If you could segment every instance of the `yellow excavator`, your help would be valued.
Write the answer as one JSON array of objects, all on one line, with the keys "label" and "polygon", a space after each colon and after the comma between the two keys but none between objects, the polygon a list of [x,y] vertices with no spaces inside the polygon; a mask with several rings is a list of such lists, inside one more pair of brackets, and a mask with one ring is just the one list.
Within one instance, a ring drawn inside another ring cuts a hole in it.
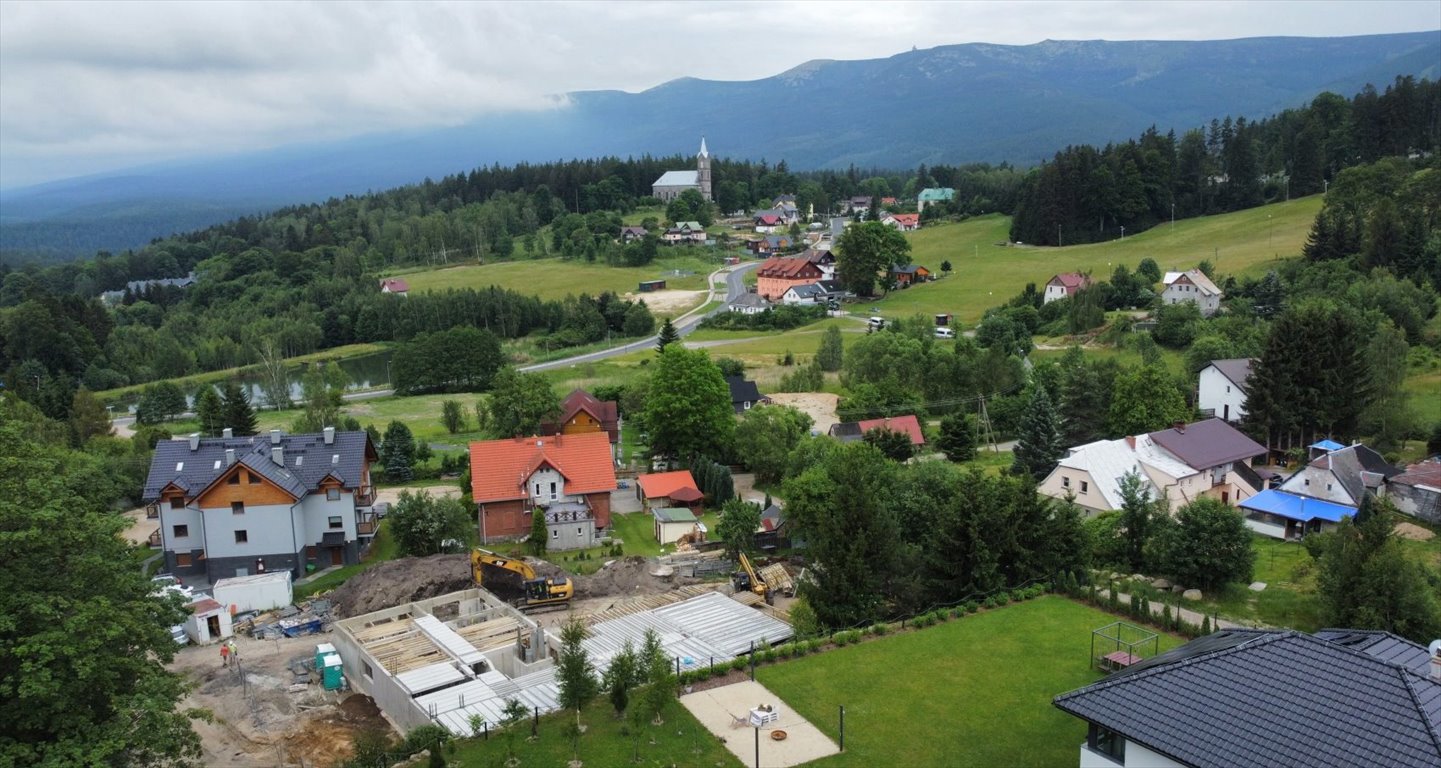
[{"label": "yellow excavator", "polygon": [[540,577],[533,568],[522,560],[508,557],[480,548],[474,548],[471,557],[471,569],[474,584],[490,591],[523,610],[530,610],[548,607],[568,607],[573,596],[574,589],[570,579],[563,577]]},{"label": "yellow excavator", "polygon": [[735,591],[751,591],[760,596],[769,604],[773,604],[774,598],[765,581],[757,575],[748,557],[742,551],[738,558],[741,569],[732,574],[732,581]]}]

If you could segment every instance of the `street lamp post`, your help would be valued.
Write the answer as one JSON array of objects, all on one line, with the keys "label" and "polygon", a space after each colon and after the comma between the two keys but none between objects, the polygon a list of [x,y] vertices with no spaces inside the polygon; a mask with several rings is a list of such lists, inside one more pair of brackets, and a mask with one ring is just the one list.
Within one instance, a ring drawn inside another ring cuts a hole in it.
[{"label": "street lamp post", "polygon": [[1125,234],[1125,229],[1127,229],[1123,226],[1120,226],[1120,230],[1121,236],[1120,238],[1123,242]]}]

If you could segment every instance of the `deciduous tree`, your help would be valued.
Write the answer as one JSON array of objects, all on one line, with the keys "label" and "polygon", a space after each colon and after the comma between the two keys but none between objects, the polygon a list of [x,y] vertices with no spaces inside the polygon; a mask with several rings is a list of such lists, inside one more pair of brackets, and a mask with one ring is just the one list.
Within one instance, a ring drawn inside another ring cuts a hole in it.
[{"label": "deciduous tree", "polygon": [[1160,569],[1182,585],[1210,590],[1232,581],[1249,582],[1253,573],[1255,553],[1252,547],[1253,536],[1238,512],[1217,499],[1203,497],[1181,508],[1174,522],[1164,526],[1158,535],[1157,550]]},{"label": "deciduous tree", "polygon": [[755,549],[754,540],[755,534],[759,527],[762,511],[759,505],[739,499],[731,499],[723,505],[721,510],[722,516],[717,526],[717,535],[725,544],[727,555],[734,560],[741,552],[752,553]]},{"label": "deciduous tree", "polygon": [[915,450],[908,433],[883,427],[876,427],[867,431],[862,437],[863,441],[875,447],[890,460],[903,462],[911,458],[914,454]]},{"label": "deciduous tree", "polygon": [[1161,364],[1141,366],[1118,374],[1115,379],[1109,414],[1110,432],[1117,435],[1137,435],[1169,427],[1176,421],[1189,421],[1193,414],[1175,381]]},{"label": "deciduous tree", "polygon": [[539,374],[522,373],[508,366],[495,376],[490,399],[491,426],[497,434],[503,437],[517,437],[538,434],[543,423],[560,415],[560,402],[549,381]]},{"label": "deciduous tree", "polygon": [[428,491],[402,490],[396,505],[386,517],[388,527],[402,553],[412,556],[427,556],[445,551],[444,543],[449,540],[466,541],[473,524],[468,510],[458,499],[432,496]]},{"label": "deciduous tree", "polygon": [[654,454],[684,457],[695,454],[722,457],[730,455],[735,427],[734,413],[729,389],[720,371],[702,350],[688,350],[678,344],[666,346],[655,365],[645,403],[645,423],[651,435],[651,449]]},{"label": "deciduous tree", "polygon": [[460,402],[455,400],[444,400],[442,404],[441,421],[450,434],[455,434],[464,430],[466,423],[464,408]]},{"label": "deciduous tree", "polygon": [[942,418],[937,446],[950,461],[959,463],[974,460],[976,453],[976,439],[975,432],[968,417],[963,414],[953,414]]},{"label": "deciduous tree", "polygon": [[898,230],[875,221],[866,221],[846,228],[837,242],[837,264],[840,282],[848,290],[858,295],[869,296],[873,294],[879,274],[884,270],[888,270],[892,264],[905,265],[910,263],[911,244]]},{"label": "deciduous tree", "polygon": [[823,371],[833,372],[841,369],[844,361],[844,350],[841,332],[838,326],[832,325],[824,332],[817,352],[815,357],[815,361]]},{"label": "deciduous tree", "polygon": [[813,423],[811,416],[788,406],[773,405],[747,410],[735,429],[736,456],[754,472],[757,484],[771,484],[780,481],[784,475],[790,453],[808,433]]},{"label": "deciduous tree", "polygon": [[76,390],[70,409],[69,422],[72,446],[81,447],[93,437],[113,434],[109,412],[96,396],[86,388],[82,387]]}]

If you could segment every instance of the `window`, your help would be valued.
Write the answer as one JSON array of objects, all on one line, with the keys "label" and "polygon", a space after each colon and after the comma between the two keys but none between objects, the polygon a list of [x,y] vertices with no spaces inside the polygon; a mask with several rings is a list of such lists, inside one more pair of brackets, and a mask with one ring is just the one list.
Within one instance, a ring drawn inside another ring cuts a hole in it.
[{"label": "window", "polygon": [[235,543],[240,544],[248,543],[248,532],[245,530],[235,530],[234,535]]},{"label": "window", "polygon": [[330,501],[336,501],[340,500],[341,494],[340,489],[336,488],[329,488],[326,492],[326,498]]},{"label": "window", "polygon": [[236,501],[231,503],[231,509],[233,514],[242,515],[245,513],[244,502]]},{"label": "window", "polygon": [[1062,476],[1062,488],[1071,488],[1070,478],[1067,476]]},{"label": "window", "polygon": [[328,519],[328,527],[331,529],[343,529],[343,520],[341,516],[330,516]]},{"label": "window", "polygon": [[1231,391],[1231,388],[1228,384],[1226,387],[1226,392],[1228,395]]},{"label": "window", "polygon": [[1333,487],[1332,483],[1327,483],[1326,488],[1327,491],[1332,491]]},{"label": "window", "polygon": [[1125,761],[1125,740],[1124,736],[1095,724],[1091,724],[1088,732],[1087,747],[1091,750],[1106,756],[1123,765]]},{"label": "window", "polygon": [[553,529],[551,530],[552,538],[554,539],[558,538],[558,529]]},{"label": "window", "polygon": [[1310,484],[1309,478],[1305,478],[1303,482],[1305,486],[1309,486]]},{"label": "window", "polygon": [[177,553],[175,557],[175,565],[177,568],[182,567],[188,567],[192,565],[192,558],[190,553]]},{"label": "window", "polygon": [[247,476],[249,484],[261,484],[261,479],[259,475],[250,472]]},{"label": "window", "polygon": [[176,496],[170,499],[170,507],[173,509],[183,509],[185,505],[183,497]]},{"label": "window", "polygon": [[1081,484],[1081,493],[1084,494],[1088,493],[1088,481],[1081,481],[1080,486]]},{"label": "window", "polygon": [[188,538],[188,525],[173,525],[173,536],[176,538]]},{"label": "window", "polygon": [[550,495],[552,499],[555,499],[557,494],[557,484],[554,482],[550,482]]},{"label": "window", "polygon": [[579,527],[576,529],[577,535],[578,536],[584,535],[583,534],[583,528]]},{"label": "window", "polygon": [[230,477],[227,481],[228,484],[233,485],[238,485],[241,481],[240,472],[236,472],[230,476]]},{"label": "window", "polygon": [[362,661],[363,672],[365,677],[370,680],[373,680],[373,671],[370,665],[366,662]]},{"label": "window", "polygon": [[535,483],[534,495],[539,496],[541,493],[541,487],[539,483]]}]

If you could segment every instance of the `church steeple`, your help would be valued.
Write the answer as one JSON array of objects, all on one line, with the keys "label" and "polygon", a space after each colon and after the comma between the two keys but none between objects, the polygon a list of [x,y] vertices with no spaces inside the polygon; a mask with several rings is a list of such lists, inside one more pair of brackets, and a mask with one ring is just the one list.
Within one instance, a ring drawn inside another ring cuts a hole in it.
[{"label": "church steeple", "polygon": [[713,199],[711,177],[710,158],[704,136],[701,140],[700,150],[697,156],[697,181],[701,195],[705,200],[709,201]]}]

